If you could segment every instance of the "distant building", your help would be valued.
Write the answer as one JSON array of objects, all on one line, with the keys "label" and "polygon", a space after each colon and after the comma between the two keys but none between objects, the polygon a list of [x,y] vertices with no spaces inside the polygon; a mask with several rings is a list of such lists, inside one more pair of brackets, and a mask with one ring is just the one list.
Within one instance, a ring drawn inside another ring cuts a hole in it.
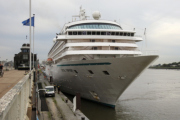
[{"label": "distant building", "polygon": [[[29,60],[30,58],[29,56],[30,52],[29,54],[30,50],[29,52],[30,48],[30,45],[28,44],[23,44],[20,50],[21,50],[21,52],[17,54],[15,54],[14,61],[14,68],[17,69],[29,69]],[[31,52],[31,63],[32,69],[33,67],[33,55]],[[37,56],[35,53],[34,56],[35,65],[36,67]]]}]

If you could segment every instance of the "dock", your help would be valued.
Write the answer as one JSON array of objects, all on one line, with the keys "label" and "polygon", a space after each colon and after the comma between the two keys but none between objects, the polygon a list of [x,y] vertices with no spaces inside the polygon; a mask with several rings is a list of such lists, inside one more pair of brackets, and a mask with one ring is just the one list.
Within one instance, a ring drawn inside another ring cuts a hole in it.
[{"label": "dock", "polygon": [[0,98],[2,98],[2,96],[3,96],[11,89],[25,76],[25,72],[23,71],[14,70],[10,70],[8,71],[4,71],[4,73],[3,77],[0,77]]},{"label": "dock", "polygon": [[[14,119],[25,120],[89,120],[81,111],[77,109],[78,110],[73,111],[73,104],[61,91],[59,95],[56,91],[55,96],[56,97],[45,97],[43,91],[38,93],[38,88],[42,90],[45,86],[54,85],[49,83],[49,81],[42,73],[38,74],[38,72],[32,71],[28,72],[30,73],[25,74],[25,71],[14,70],[10,70],[8,71],[4,71],[4,73],[3,77],[0,77],[0,120],[10,120]],[[34,72],[36,73],[35,78],[34,76]]]},{"label": "dock", "polygon": [[[48,109],[47,111],[47,107],[45,111],[44,112],[44,107],[42,112],[41,110],[41,116],[39,116],[45,118],[45,120],[53,119],[54,120],[90,120],[79,110],[75,110],[77,111],[73,112],[73,103],[61,92],[58,94],[56,90],[55,97],[45,97],[40,99],[46,99],[46,103],[45,102],[43,103],[44,105],[43,107],[47,106],[45,104],[47,104]],[[39,77],[39,79],[37,83],[42,85],[42,87],[41,89],[45,88],[45,86],[51,86],[54,84],[50,84],[48,79],[42,74]],[[42,108],[41,109],[42,111]],[[47,117],[48,116],[50,117]]]}]

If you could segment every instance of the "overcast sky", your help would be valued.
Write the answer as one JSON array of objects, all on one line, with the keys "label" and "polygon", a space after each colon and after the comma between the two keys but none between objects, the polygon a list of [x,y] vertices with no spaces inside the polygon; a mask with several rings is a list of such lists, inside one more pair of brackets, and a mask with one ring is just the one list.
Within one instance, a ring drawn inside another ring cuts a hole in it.
[{"label": "overcast sky", "polygon": [[[128,29],[132,30],[134,27],[137,31],[136,35],[140,35],[143,36],[145,27],[147,29],[146,34],[146,40],[137,44],[140,50],[148,50],[157,51],[160,57],[156,61],[154,64],[176,62],[180,62],[180,6],[180,0],[123,0],[125,1],[119,0],[31,0],[32,6],[31,13],[36,15],[35,22],[35,52],[40,60],[41,61],[47,59],[47,54],[53,44],[52,40],[55,38],[56,33],[60,32],[65,22],[72,21],[72,15],[79,15],[79,8],[82,4],[82,8],[86,10],[86,15],[89,15],[92,20],[92,12],[98,10],[101,14],[101,19],[116,21],[121,25],[123,29]],[[20,53],[20,48],[23,43],[28,43],[29,41],[29,27],[21,25],[23,21],[29,18],[29,0],[0,0],[0,60],[6,60],[4,59],[13,60],[14,58],[14,54]],[[28,37],[26,40],[26,34]]]}]

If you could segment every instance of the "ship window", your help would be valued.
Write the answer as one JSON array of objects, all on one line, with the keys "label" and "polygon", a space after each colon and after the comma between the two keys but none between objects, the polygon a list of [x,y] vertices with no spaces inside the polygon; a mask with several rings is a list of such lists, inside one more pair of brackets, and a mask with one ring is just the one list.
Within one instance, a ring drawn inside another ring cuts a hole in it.
[{"label": "ship window", "polygon": [[26,44],[21,45],[24,46],[26,46]]},{"label": "ship window", "polygon": [[96,35],[96,32],[92,32],[92,35]]},{"label": "ship window", "polygon": [[110,29],[110,25],[107,25],[107,28]]},{"label": "ship window", "polygon": [[68,32],[69,35],[72,35],[72,32]]},{"label": "ship window", "polygon": [[84,25],[81,25],[81,29],[85,28],[84,27]]},{"label": "ship window", "polygon": [[93,50],[97,50],[97,47],[92,47]]},{"label": "ship window", "polygon": [[78,35],[82,35],[82,31],[81,33],[79,30]]},{"label": "ship window", "polygon": [[99,26],[98,25],[94,25],[97,27],[94,28],[99,29]]},{"label": "ship window", "polygon": [[78,73],[75,69],[74,72],[78,74]]},{"label": "ship window", "polygon": [[104,25],[104,29],[107,29],[107,25]]},{"label": "ship window", "polygon": [[111,32],[111,35],[115,35],[115,32]]},{"label": "ship window", "polygon": [[112,24],[104,23],[87,23],[83,24],[80,24],[68,27],[68,29],[122,29],[120,26]]},{"label": "ship window", "polygon": [[116,35],[119,35],[119,32],[116,32]]},{"label": "ship window", "polygon": [[106,32],[101,32],[101,35],[106,35]]},{"label": "ship window", "polygon": [[115,40],[112,40],[112,42],[115,42]]},{"label": "ship window", "polygon": [[124,33],[124,36],[128,35],[126,34],[128,33]]},{"label": "ship window", "polygon": [[91,35],[91,32],[87,32],[87,35]]},{"label": "ship window", "polygon": [[82,25],[83,27],[81,28],[85,29],[86,27],[86,25]]},{"label": "ship window", "polygon": [[77,32],[73,32],[73,35],[77,35]]},{"label": "ship window", "polygon": [[134,36],[134,33],[131,33],[131,36]]},{"label": "ship window", "polygon": [[91,40],[91,42],[95,42],[95,40]]},{"label": "ship window", "polygon": [[100,35],[100,32],[97,32],[97,35]]},{"label": "ship window", "polygon": [[91,70],[87,70],[90,72],[88,73],[94,74]]},{"label": "ship window", "polygon": [[122,34],[124,33],[120,32],[120,36],[124,35]]},{"label": "ship window", "polygon": [[107,32],[107,35],[111,35],[111,32]]},{"label": "ship window", "polygon": [[127,36],[130,36],[130,33],[127,33]]},{"label": "ship window", "polygon": [[23,59],[28,59],[28,55],[23,55]]},{"label": "ship window", "polygon": [[85,35],[88,33],[85,31],[83,31],[82,34]]},{"label": "ship window", "polygon": [[110,74],[106,71],[104,71],[102,72],[106,75],[108,75]]},{"label": "ship window", "polygon": [[115,50],[118,50],[118,47],[115,47]]},{"label": "ship window", "polygon": [[103,25],[99,25],[100,30],[101,29],[104,29]]}]

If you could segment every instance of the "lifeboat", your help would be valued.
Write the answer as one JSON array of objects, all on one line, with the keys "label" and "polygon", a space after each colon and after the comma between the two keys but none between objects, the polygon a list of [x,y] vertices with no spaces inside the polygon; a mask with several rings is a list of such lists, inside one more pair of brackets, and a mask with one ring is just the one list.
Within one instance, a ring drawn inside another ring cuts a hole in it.
[{"label": "lifeboat", "polygon": [[52,58],[48,58],[47,61],[48,63],[52,63],[53,61],[53,59]]}]

